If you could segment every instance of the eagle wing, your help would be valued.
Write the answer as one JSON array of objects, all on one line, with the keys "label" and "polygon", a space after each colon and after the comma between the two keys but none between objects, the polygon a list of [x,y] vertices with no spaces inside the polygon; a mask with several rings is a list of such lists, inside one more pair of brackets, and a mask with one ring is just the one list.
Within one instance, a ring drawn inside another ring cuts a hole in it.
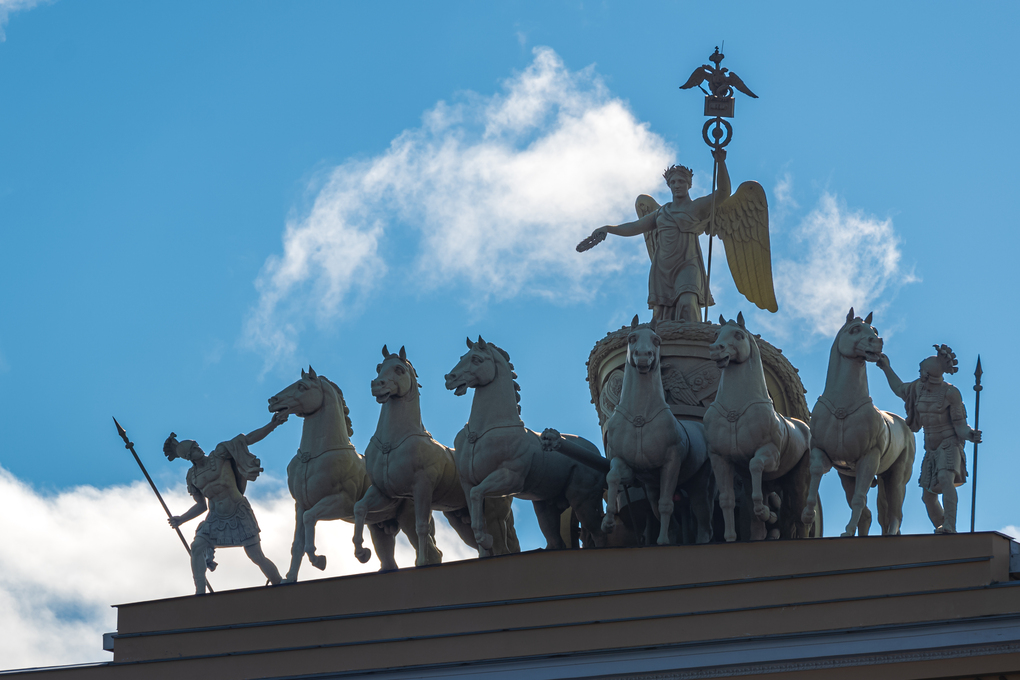
[{"label": "eagle wing", "polygon": [[699,85],[706,80],[707,75],[709,68],[704,65],[696,68],[686,83],[680,86],[680,89],[689,89]]},{"label": "eagle wing", "polygon": [[[635,208],[639,219],[657,210],[661,207],[653,197],[643,194],[638,196],[635,202]],[[643,234],[650,259],[654,259],[654,253],[657,248],[657,233],[654,229]]]},{"label": "eagle wing", "polygon": [[731,71],[727,74],[728,84],[729,84],[741,92],[753,98],[758,98],[758,96],[751,91],[736,74]]},{"label": "eagle wing", "polygon": [[773,312],[778,310],[774,289],[771,262],[767,199],[763,188],[758,182],[750,181],[741,184],[733,195],[721,203],[716,209],[714,231],[723,241],[730,271],[738,291],[758,307]]}]

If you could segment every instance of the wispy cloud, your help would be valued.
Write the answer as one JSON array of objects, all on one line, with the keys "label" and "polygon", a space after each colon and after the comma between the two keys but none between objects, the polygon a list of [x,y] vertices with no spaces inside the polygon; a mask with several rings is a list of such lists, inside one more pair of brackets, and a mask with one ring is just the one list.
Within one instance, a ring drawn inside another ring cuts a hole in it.
[{"label": "wispy cloud", "polygon": [[536,47],[532,64],[503,83],[502,91],[489,96],[467,93],[452,104],[442,101],[423,115],[423,125],[397,135],[385,152],[366,161],[344,163],[330,172],[308,213],[287,223],[282,254],[268,259],[257,283],[260,297],[247,322],[248,344],[265,354],[269,364],[293,351],[301,327],[310,319],[329,320],[358,307],[390,270],[383,256],[387,242],[412,242],[416,250],[405,281],[413,281],[418,291],[457,285],[472,290],[471,304],[524,295],[571,301],[585,298],[598,278],[633,264],[607,248],[577,256],[573,246],[592,229],[614,219],[630,219],[635,195],[659,188],[661,169],[673,159],[666,143],[635,118],[624,102],[610,94],[592,67],[570,72],[552,49]]},{"label": "wispy cloud", "polygon": [[829,336],[837,332],[845,319],[846,310],[851,306],[864,311],[880,311],[886,307],[889,298],[900,286],[917,280],[912,271],[903,265],[900,243],[891,219],[878,219],[859,210],[850,210],[838,196],[825,192],[817,205],[790,235],[800,254],[792,257],[781,257],[774,263],[775,283],[785,327],[789,329],[789,320],[799,322],[809,334]]},{"label": "wispy cloud", "polygon": [[[116,614],[110,604],[193,594],[189,559],[146,484],[103,488],[77,487],[52,495],[40,494],[0,467],[0,535],[5,538],[0,561],[0,669],[110,660],[111,656],[102,650],[102,634],[116,629]],[[290,541],[293,535],[293,502],[284,485],[261,479],[250,487],[251,502],[260,526],[264,552],[284,573],[289,563]],[[353,556],[352,525],[342,522],[324,523],[317,534],[318,547],[329,559],[325,573],[303,564],[301,576],[304,580],[379,569],[377,558],[362,566]],[[257,586],[265,582],[261,574],[239,548],[217,550],[218,569],[208,577],[217,590]],[[473,557],[475,552],[463,544],[446,522],[437,518],[437,541],[447,561]],[[163,494],[171,510],[181,513],[193,503],[181,486]],[[412,567],[415,553],[404,538],[397,542],[397,564]],[[196,519],[181,527],[189,542],[200,520]],[[187,465],[180,465],[182,478]]]},{"label": "wispy cloud", "polygon": [[0,0],[0,42],[6,41],[6,36],[4,29],[10,17],[14,12],[28,10],[49,0]]}]

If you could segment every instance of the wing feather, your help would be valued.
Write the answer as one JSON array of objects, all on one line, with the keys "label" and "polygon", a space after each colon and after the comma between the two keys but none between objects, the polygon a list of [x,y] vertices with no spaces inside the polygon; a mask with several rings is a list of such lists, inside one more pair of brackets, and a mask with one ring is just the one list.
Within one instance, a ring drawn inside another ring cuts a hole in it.
[{"label": "wing feather", "polygon": [[[661,207],[653,197],[643,194],[638,196],[635,202],[635,208],[639,219],[657,210]],[[644,234],[644,238],[649,257],[650,259],[654,259],[654,253],[658,245],[656,231],[653,230]]]},{"label": "wing feather", "polygon": [[733,195],[717,206],[714,229],[723,241],[731,274],[738,291],[758,307],[774,312],[778,310],[772,274],[767,199],[763,188],[757,182],[749,181],[741,184]]}]

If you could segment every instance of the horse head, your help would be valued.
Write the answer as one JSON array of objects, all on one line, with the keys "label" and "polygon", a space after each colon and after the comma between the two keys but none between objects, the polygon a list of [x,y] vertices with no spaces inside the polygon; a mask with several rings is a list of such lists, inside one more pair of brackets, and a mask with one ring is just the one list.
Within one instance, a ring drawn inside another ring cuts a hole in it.
[{"label": "horse head", "polygon": [[295,415],[304,418],[317,412],[322,408],[325,398],[322,385],[319,377],[310,365],[308,372],[301,370],[301,379],[293,383],[269,399],[269,411]]},{"label": "horse head", "polygon": [[371,382],[371,391],[377,402],[381,404],[385,403],[391,399],[400,399],[412,394],[417,394],[418,385],[416,372],[406,357],[405,347],[401,347],[398,354],[390,354],[385,344],[381,350],[385,360],[377,366],[377,378]]},{"label": "horse head", "polygon": [[883,341],[875,328],[871,324],[874,313],[869,313],[865,319],[855,316],[852,306],[847,316],[845,323],[838,333],[833,347],[842,357],[853,360],[876,362],[880,356],[883,348]]},{"label": "horse head", "polygon": [[475,388],[485,386],[495,380],[497,373],[497,367],[491,346],[479,336],[478,342],[473,342],[467,337],[468,351],[462,356],[456,366],[445,377],[446,389],[454,391],[455,396],[463,396],[469,388]]},{"label": "horse head", "polygon": [[656,321],[654,317],[649,325],[640,325],[638,315],[634,315],[631,325],[631,330],[627,338],[627,355],[626,360],[628,365],[634,367],[640,374],[646,374],[659,368],[661,338],[656,332]]},{"label": "horse head", "polygon": [[745,327],[742,313],[738,313],[737,319],[728,321],[720,315],[720,328],[715,342],[709,346],[710,356],[720,369],[725,369],[730,363],[741,364],[746,362],[751,358],[753,339]]}]

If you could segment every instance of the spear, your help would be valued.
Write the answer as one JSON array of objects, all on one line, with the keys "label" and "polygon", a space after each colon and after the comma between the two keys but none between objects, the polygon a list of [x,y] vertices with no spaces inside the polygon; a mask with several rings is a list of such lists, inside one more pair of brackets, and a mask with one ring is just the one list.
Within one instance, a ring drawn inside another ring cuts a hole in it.
[{"label": "spear", "polygon": [[[973,533],[975,529],[976,487],[977,483],[978,461],[978,443],[974,441],[973,462],[972,497],[971,508],[971,532]],[[978,356],[975,374],[975,384],[973,388],[975,392],[975,422],[974,429],[978,431],[979,425],[980,393],[982,389],[981,382],[981,377],[983,372],[981,367],[980,356]]]},{"label": "spear", "polygon": [[[114,417],[113,419],[115,423],[118,433],[125,443],[125,447],[130,451],[160,503],[168,518],[172,518],[173,516],[134,448],[134,444],[129,439],[125,430]],[[189,557],[191,556],[191,549],[182,533],[178,527],[174,527],[177,534],[188,553]],[[210,594],[214,592],[207,580],[206,586]]]}]

